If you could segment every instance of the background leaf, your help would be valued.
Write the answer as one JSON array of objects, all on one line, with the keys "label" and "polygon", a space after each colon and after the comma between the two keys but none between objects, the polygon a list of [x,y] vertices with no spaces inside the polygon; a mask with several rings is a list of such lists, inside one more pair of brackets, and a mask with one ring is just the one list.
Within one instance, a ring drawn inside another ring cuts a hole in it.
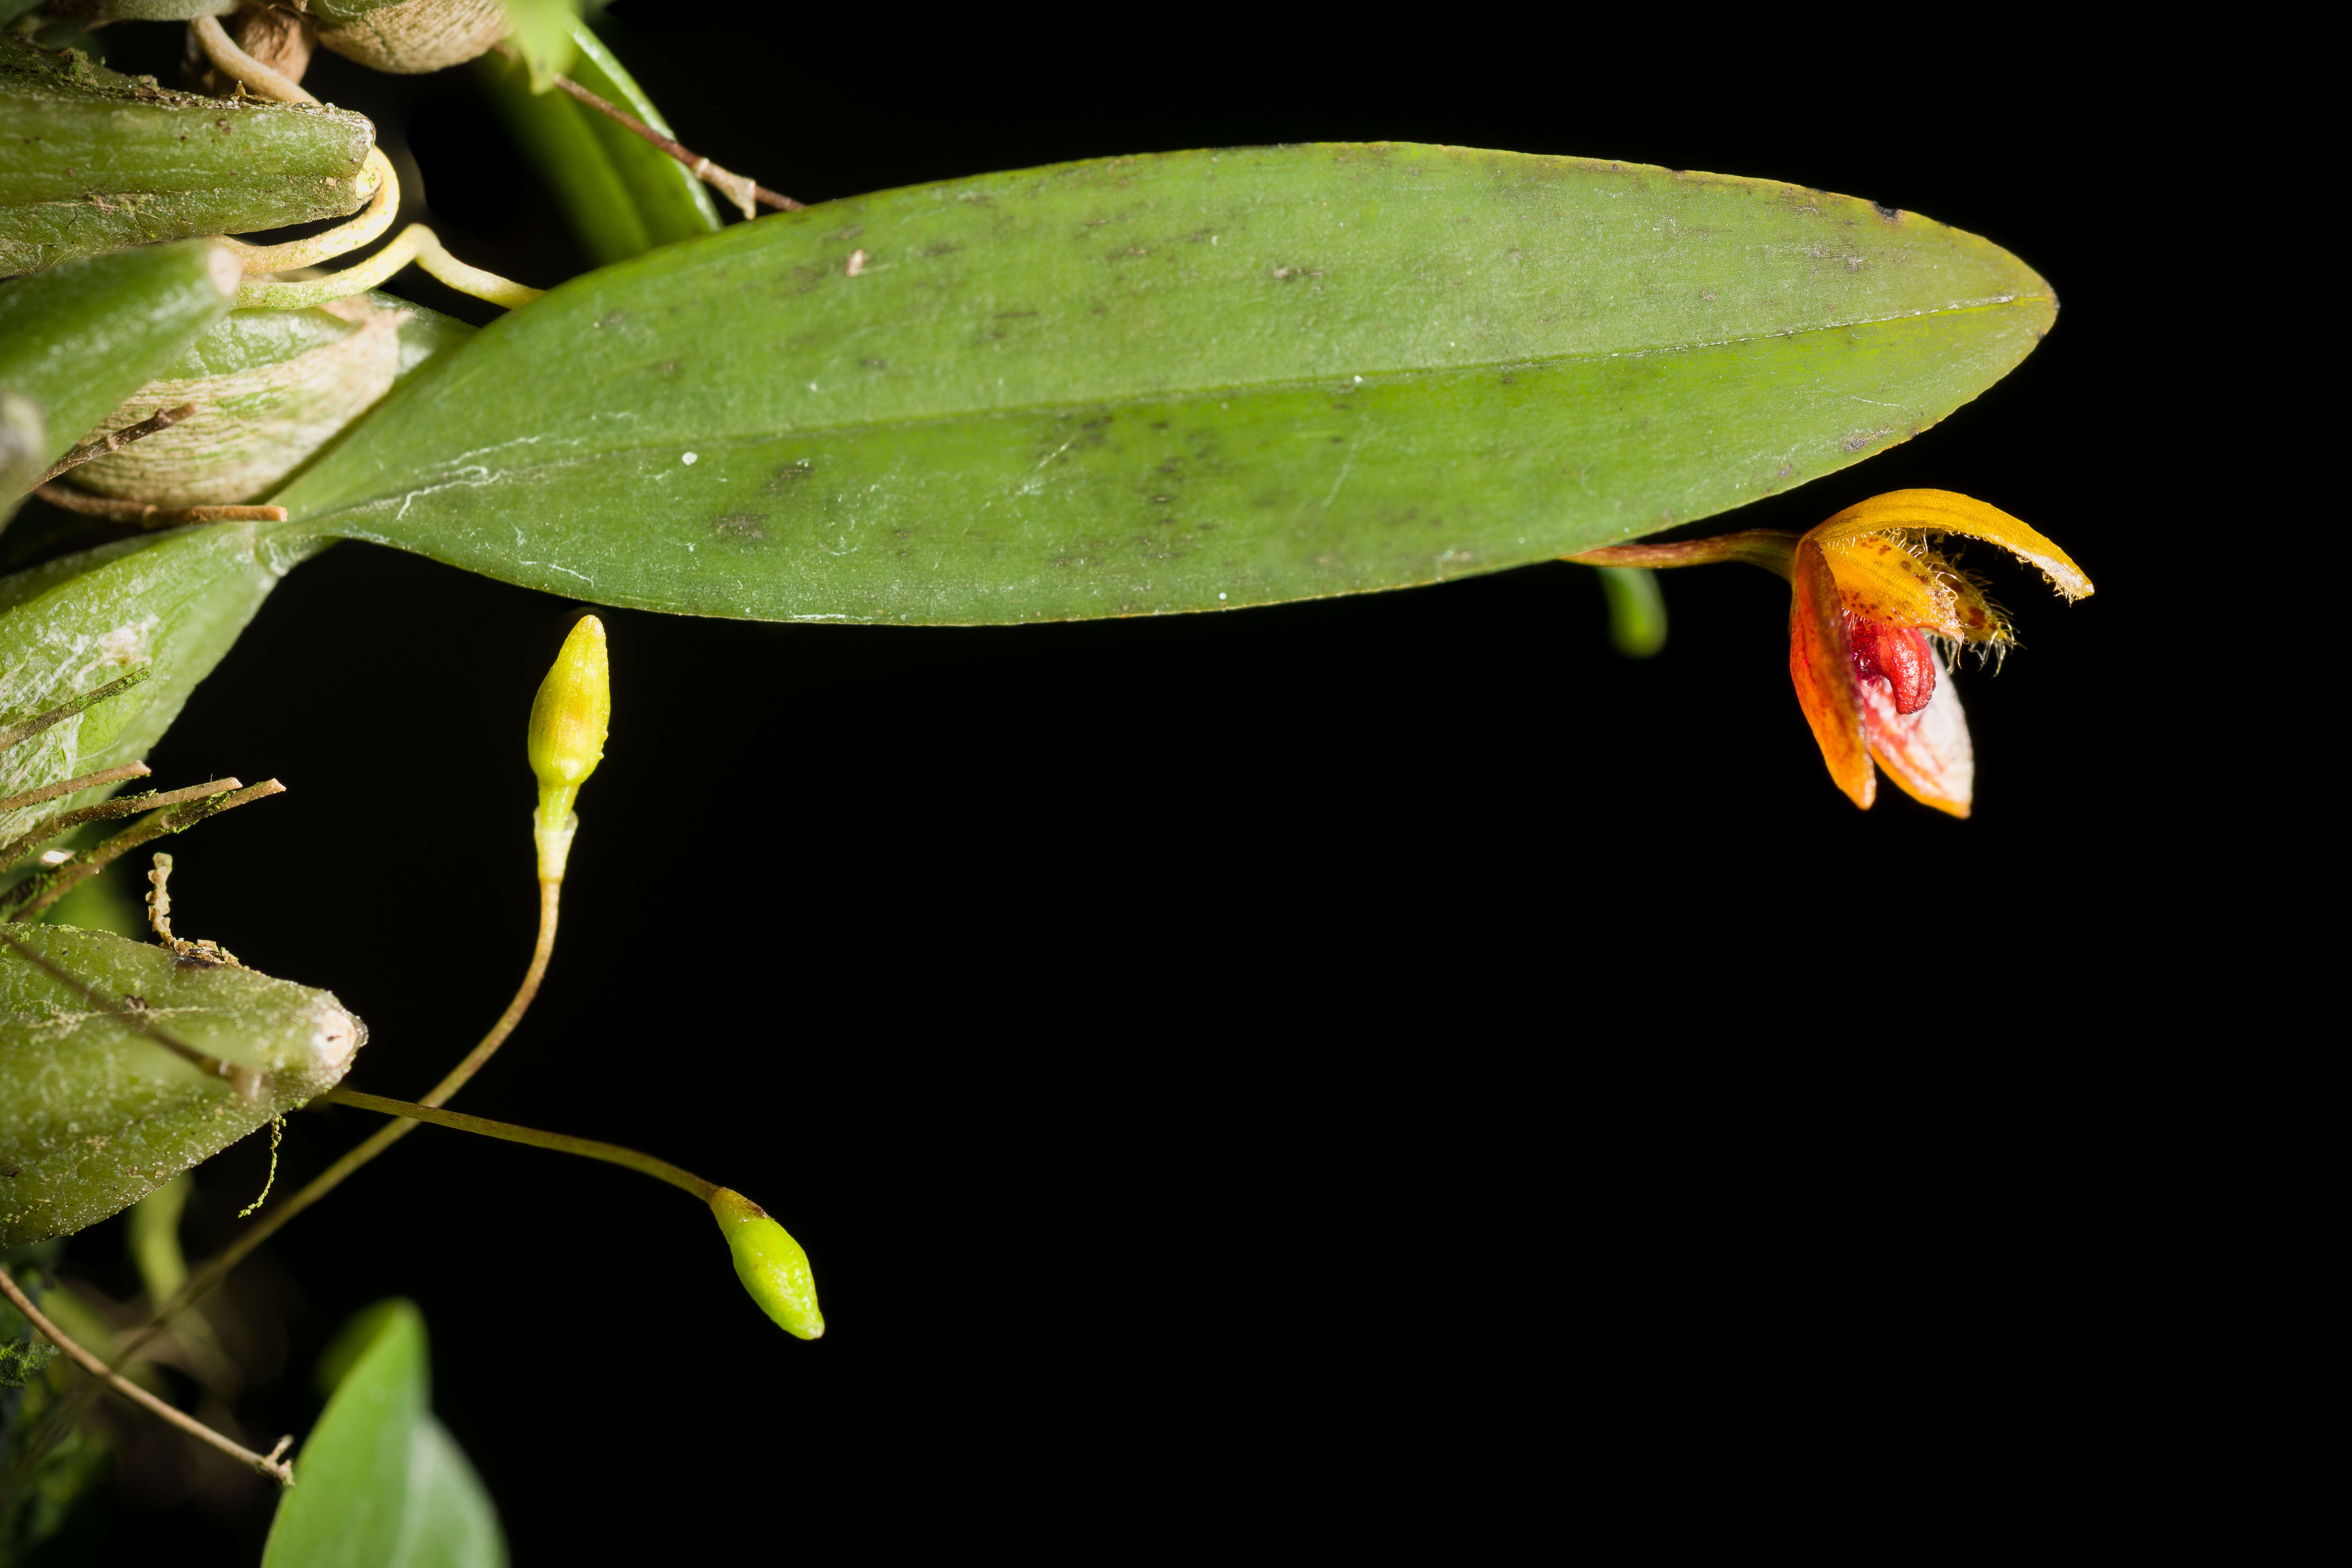
[{"label": "background leaf", "polygon": [[265,1072],[260,1095],[252,1100],[64,985],[13,952],[0,950],[0,1247],[68,1234],[120,1211],[183,1171],[331,1087],[347,1072],[364,1033],[331,994],[236,967],[186,963],[163,946],[67,927],[17,925],[10,933],[110,999],[137,997],[181,1039],[215,1058]]},{"label": "background leaf", "polygon": [[1595,570],[1608,609],[1611,644],[1628,658],[1651,658],[1662,650],[1666,640],[1668,624],[1664,603],[1655,571],[1643,568],[1601,567]]},{"label": "background leaf", "polygon": [[1333,144],[1096,161],[896,191],[765,218],[572,280],[429,368],[280,497],[299,530],[376,540],[530,586],[614,603],[704,615],[940,624],[1203,610],[1416,584],[1520,563],[1697,519],[1847,466],[1939,420],[2030,353],[2056,308],[2046,284],[1998,247],[1922,218],[1773,182],[1457,148]]},{"label": "background leaf", "polygon": [[[478,67],[503,117],[541,177],[549,184],[590,259],[600,266],[626,258],[657,246],[718,230],[721,225],[708,186],[677,161],[611,120],[560,91],[533,93],[524,72],[499,57],[488,56]],[[572,34],[579,51],[568,74],[594,92],[668,135],[668,123],[610,51],[583,23],[573,22]]]},{"label": "background leaf", "polygon": [[[100,1488],[111,1466],[108,1435],[99,1424],[84,1422],[45,1453],[12,1496],[0,1497],[0,1563],[33,1562],[32,1550],[58,1532],[78,1506]],[[23,1458],[25,1446],[78,1383],[68,1380],[68,1367],[11,1302],[0,1301],[0,1477],[9,1477]],[[0,1250],[0,1263],[58,1326],[99,1354],[111,1354],[117,1347],[110,1326],[69,1291],[56,1288],[53,1275],[60,1243]]]},{"label": "background leaf", "polygon": [[577,49],[573,37],[580,8],[578,0],[502,0],[512,27],[508,38],[518,48],[529,71],[533,91],[552,91],[551,75],[570,72]]},{"label": "background leaf", "polygon": [[347,1361],[322,1416],[296,1456],[297,1486],[282,1494],[262,1562],[267,1568],[497,1568],[508,1559],[494,1508],[464,1453],[428,1409],[429,1368],[424,1320],[413,1302],[383,1302],[359,1315],[327,1353],[321,1367]]}]

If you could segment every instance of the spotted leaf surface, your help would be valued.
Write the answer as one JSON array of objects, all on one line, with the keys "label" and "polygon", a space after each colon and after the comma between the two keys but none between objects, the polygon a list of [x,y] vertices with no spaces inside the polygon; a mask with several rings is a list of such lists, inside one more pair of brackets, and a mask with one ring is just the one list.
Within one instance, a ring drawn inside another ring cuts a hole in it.
[{"label": "spotted leaf surface", "polygon": [[1998,246],[1921,217],[1779,182],[1458,148],[1333,144],[1105,160],[898,190],[767,217],[601,269],[552,290],[418,375],[284,493],[291,531],[376,540],[514,582],[607,603],[753,618],[972,623],[1204,610],[1412,585],[1550,557],[1715,513],[1845,467],[1927,427],[2013,367],[2054,320],[2050,287]]}]

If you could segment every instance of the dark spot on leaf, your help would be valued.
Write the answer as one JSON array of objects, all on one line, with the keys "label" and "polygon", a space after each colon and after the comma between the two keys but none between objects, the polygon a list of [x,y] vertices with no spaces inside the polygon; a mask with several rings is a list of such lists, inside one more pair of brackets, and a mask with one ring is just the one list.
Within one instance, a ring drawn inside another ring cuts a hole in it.
[{"label": "dark spot on leaf", "polygon": [[764,521],[765,514],[739,513],[724,515],[715,520],[712,525],[713,531],[754,541],[764,540],[766,536],[764,529],[759,525]]}]

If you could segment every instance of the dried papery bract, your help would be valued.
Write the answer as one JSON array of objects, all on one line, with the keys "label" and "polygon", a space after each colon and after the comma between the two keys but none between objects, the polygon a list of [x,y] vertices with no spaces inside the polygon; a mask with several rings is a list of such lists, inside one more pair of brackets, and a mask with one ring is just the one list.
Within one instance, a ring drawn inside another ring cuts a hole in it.
[{"label": "dried papery bract", "polygon": [[318,38],[312,21],[299,11],[277,4],[257,4],[250,0],[237,13],[233,23],[235,39],[248,55],[298,84],[305,74]]},{"label": "dried papery bract", "polygon": [[319,26],[319,42],[328,48],[375,69],[394,74],[426,73],[466,62],[487,51],[509,31],[509,20],[499,0],[311,0],[308,9]]},{"label": "dried papery bract", "polygon": [[410,314],[356,295],[315,310],[297,312],[240,310],[205,331],[168,370],[108,418],[109,426],[131,422],[160,403],[183,405],[185,416],[166,430],[93,458],[70,475],[73,484],[99,494],[170,508],[236,504],[264,497],[389,391],[401,371],[403,323]]}]

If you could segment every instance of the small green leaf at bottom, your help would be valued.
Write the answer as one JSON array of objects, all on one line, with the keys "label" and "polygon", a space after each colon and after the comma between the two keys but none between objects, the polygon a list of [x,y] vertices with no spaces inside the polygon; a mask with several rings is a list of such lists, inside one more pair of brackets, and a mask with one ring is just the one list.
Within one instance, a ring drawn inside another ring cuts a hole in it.
[{"label": "small green leaf at bottom", "polygon": [[282,1495],[262,1561],[267,1568],[503,1568],[509,1559],[494,1506],[460,1447],[428,1410],[429,1363],[424,1319],[413,1302],[394,1300],[363,1310],[328,1352],[328,1361],[349,1361],[316,1427],[296,1455],[296,1485]]}]

